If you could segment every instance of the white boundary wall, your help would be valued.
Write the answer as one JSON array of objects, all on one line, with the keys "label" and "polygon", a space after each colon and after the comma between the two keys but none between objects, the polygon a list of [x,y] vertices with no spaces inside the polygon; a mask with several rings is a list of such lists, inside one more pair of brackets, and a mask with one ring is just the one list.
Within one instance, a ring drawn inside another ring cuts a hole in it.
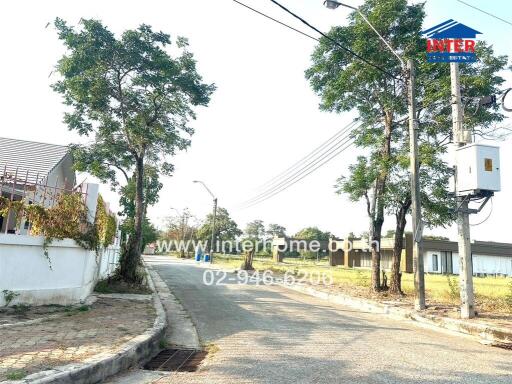
[{"label": "white boundary wall", "polygon": [[72,239],[57,240],[53,241],[48,248],[49,260],[45,257],[43,247],[44,237],[7,234],[0,234],[0,305],[5,305],[3,290],[9,290],[19,294],[11,304],[21,303],[35,305],[53,304],[66,305],[83,302],[92,291],[97,281],[112,274],[116,267],[119,257],[119,243],[97,254],[93,251],[87,250],[79,246]]},{"label": "white boundary wall", "polygon": [[[496,256],[492,255],[472,254],[473,270],[473,274],[506,275],[512,278],[512,257],[508,256]],[[430,273],[441,273],[440,269],[441,257],[441,251],[428,251],[424,253],[424,260],[425,272]],[[458,253],[452,252],[453,274],[459,274],[459,260]],[[438,255],[438,270],[433,270],[433,256],[434,254]]]}]

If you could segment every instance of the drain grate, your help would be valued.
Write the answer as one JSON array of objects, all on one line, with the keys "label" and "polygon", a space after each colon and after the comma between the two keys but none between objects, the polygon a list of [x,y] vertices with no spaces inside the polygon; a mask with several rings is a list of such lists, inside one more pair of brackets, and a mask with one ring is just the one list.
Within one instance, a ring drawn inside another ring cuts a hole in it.
[{"label": "drain grate", "polygon": [[494,347],[510,350],[512,350],[512,343],[492,343],[494,344],[490,344]]},{"label": "drain grate", "polygon": [[203,361],[207,354],[207,352],[193,349],[166,349],[161,352],[144,366],[144,369],[158,371],[168,371],[191,372],[196,371],[201,362]]}]

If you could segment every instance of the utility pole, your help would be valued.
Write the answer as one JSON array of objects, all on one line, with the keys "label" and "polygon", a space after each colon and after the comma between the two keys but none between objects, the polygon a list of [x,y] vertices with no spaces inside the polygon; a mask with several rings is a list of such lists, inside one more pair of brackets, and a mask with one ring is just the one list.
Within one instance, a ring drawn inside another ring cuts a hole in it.
[{"label": "utility pole", "polygon": [[407,80],[408,96],[409,128],[410,150],[410,162],[412,222],[413,236],[413,262],[415,294],[415,310],[425,310],[425,300],[424,261],[422,251],[422,232],[421,209],[420,196],[419,173],[418,148],[418,136],[416,110],[415,87],[415,74],[414,61],[410,58],[407,62],[408,82]]},{"label": "utility pole", "polygon": [[215,226],[216,222],[217,206],[217,198],[212,192],[206,185],[205,183],[199,180],[194,180],[193,183],[198,183],[202,185],[210,195],[213,199],[213,217],[212,228],[211,239],[210,244],[207,251],[209,252],[210,256],[210,262],[214,261],[213,260],[213,253],[215,237]]},{"label": "utility pole", "polygon": [[210,249],[210,262],[213,263],[213,253],[215,238],[215,227],[216,223],[217,205],[217,198],[215,197],[213,201],[214,202],[213,209],[213,214],[212,231]]},{"label": "utility pole", "polygon": [[[469,221],[468,200],[465,196],[457,197],[457,223],[458,233],[459,269],[461,308],[461,318],[467,319],[475,316],[474,304],[473,275]],[[463,129],[463,114],[461,102],[459,71],[459,64],[451,61],[450,65],[452,105],[454,156],[456,156],[456,149],[459,147],[471,142],[471,135]],[[458,194],[458,181],[456,178],[455,183],[455,189],[456,197]]]}]

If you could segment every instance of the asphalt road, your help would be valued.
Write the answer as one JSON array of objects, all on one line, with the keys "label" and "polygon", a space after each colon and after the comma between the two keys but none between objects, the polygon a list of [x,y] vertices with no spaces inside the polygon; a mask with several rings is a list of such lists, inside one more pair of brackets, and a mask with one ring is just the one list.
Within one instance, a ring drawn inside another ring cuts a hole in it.
[{"label": "asphalt road", "polygon": [[196,326],[202,343],[214,345],[217,351],[210,356],[200,371],[193,373],[181,373],[158,379],[158,383],[416,383],[512,383],[512,351],[482,345],[470,338],[452,335],[446,332],[422,328],[410,323],[327,303],[321,300],[274,285],[238,284],[230,273],[221,285],[205,286],[203,276],[206,270],[191,263],[185,263],[155,256],[150,262],[188,312]]}]

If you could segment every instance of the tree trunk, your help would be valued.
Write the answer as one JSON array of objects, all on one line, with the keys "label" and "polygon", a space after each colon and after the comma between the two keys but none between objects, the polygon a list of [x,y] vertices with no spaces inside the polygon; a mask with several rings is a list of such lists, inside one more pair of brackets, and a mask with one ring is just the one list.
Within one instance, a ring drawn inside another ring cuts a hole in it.
[{"label": "tree trunk", "polygon": [[252,263],[253,263],[254,251],[254,249],[251,249],[245,253],[244,260],[241,266],[241,269],[244,270],[254,270]]},{"label": "tree trunk", "polygon": [[120,273],[123,280],[133,283],[140,283],[142,280],[142,276],[137,275],[137,270],[140,264],[142,237],[142,226],[145,208],[144,207],[143,191],[144,183],[144,163],[142,157],[138,157],[136,165],[135,217],[134,218],[134,233],[130,236],[127,247],[120,261]]},{"label": "tree trunk", "polygon": [[370,239],[371,251],[371,256],[372,260],[371,267],[372,271],[371,288],[373,292],[378,292],[381,290],[380,277],[380,268],[381,254],[380,252],[381,234],[383,222],[383,219],[379,219],[377,220],[372,220],[369,241]]},{"label": "tree trunk", "polygon": [[374,194],[372,203],[369,209],[370,225],[370,235],[372,262],[372,277],[371,288],[373,292],[378,292],[381,290],[380,269],[381,255],[380,248],[382,227],[384,222],[384,207],[385,209],[384,197],[386,190],[386,186],[389,173],[389,161],[391,154],[391,139],[393,127],[393,113],[390,110],[384,111],[384,139],[381,151],[381,163],[379,167],[379,173],[375,181]]},{"label": "tree trunk", "polygon": [[381,151],[381,165],[375,183],[373,201],[369,210],[370,222],[370,235],[372,262],[372,277],[371,288],[373,292],[378,292],[381,290],[380,269],[381,254],[380,249],[382,227],[384,222],[384,198],[389,171],[389,161],[391,154],[391,138],[393,127],[393,113],[389,110],[384,112],[384,139]]},{"label": "tree trunk", "polygon": [[400,268],[401,256],[403,248],[403,237],[407,221],[406,216],[411,204],[411,200],[409,196],[406,201],[402,204],[396,214],[396,223],[394,245],[393,249],[391,279],[389,292],[396,294],[403,294],[401,287],[401,275]]}]

